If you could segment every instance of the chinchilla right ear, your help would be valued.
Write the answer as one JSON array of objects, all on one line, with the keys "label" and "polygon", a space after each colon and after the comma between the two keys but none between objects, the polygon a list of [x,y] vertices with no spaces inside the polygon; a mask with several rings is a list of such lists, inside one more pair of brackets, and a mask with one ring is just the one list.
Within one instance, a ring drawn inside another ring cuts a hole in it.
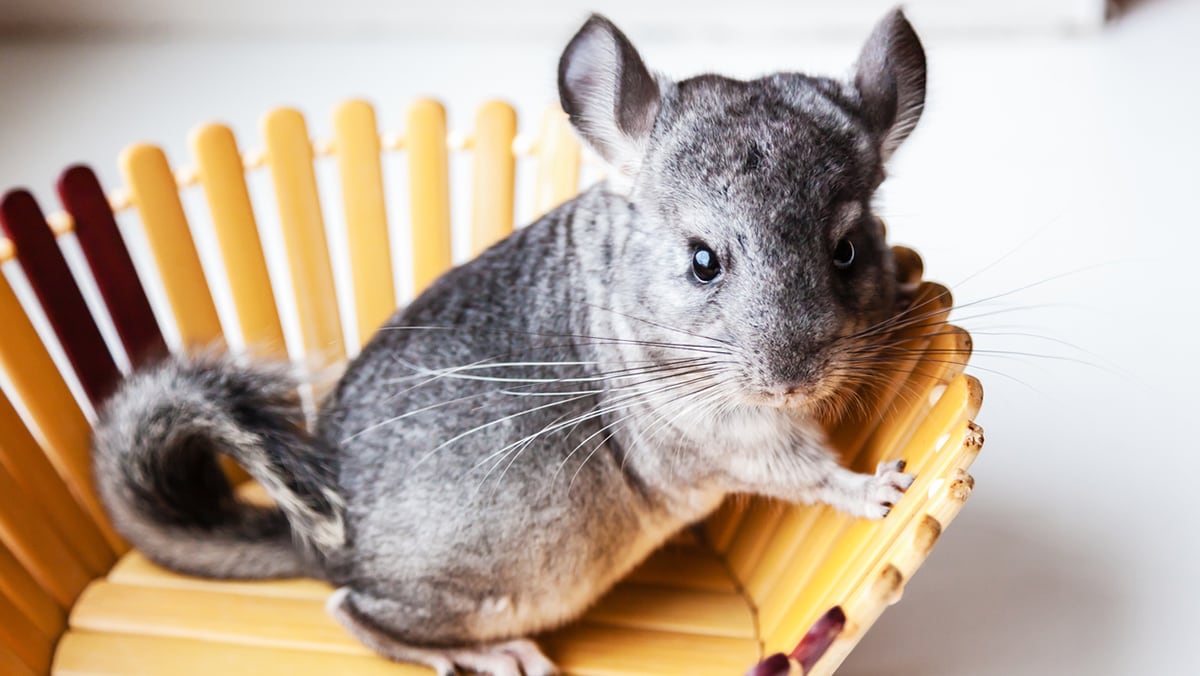
[{"label": "chinchilla right ear", "polygon": [[558,88],[562,107],[579,133],[597,153],[627,177],[635,174],[639,166],[660,107],[660,85],[646,67],[633,45],[614,24],[602,16],[593,14],[564,49],[558,68]]},{"label": "chinchilla right ear", "polygon": [[898,7],[890,12],[877,24],[860,53],[854,80],[861,97],[865,118],[878,140],[881,155],[885,162],[911,132],[918,122],[924,106],[926,83],[926,57],[919,39],[902,11]]}]

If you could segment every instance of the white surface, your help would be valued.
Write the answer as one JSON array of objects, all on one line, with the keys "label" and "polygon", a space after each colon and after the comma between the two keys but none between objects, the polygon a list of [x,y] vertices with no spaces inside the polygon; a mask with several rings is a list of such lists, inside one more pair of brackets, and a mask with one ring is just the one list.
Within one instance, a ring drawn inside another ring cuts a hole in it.
[{"label": "white surface", "polygon": [[[1200,9],[1193,2],[1150,2],[1102,33],[1070,37],[929,37],[930,91],[926,118],[898,156],[881,202],[893,238],[921,249],[929,277],[951,283],[977,275],[954,289],[963,303],[1031,287],[959,312],[960,322],[975,333],[987,444],[975,468],[977,492],[897,607],[888,612],[841,672],[849,675],[1200,674],[1200,657],[1191,645],[1200,593],[1197,506],[1200,450],[1191,432],[1197,401],[1197,269],[1200,229],[1193,198],[1198,181],[1200,98],[1193,69],[1200,60]],[[8,44],[0,46],[0,184],[30,183],[52,205],[51,182],[62,164],[80,159],[95,164],[108,186],[117,185],[113,159],[124,143],[141,137],[164,143],[173,159],[186,158],[185,131],[201,118],[229,119],[245,145],[256,145],[256,116],[272,105],[288,102],[310,112],[313,134],[328,138],[330,106],[347,95],[364,95],[377,103],[385,126],[397,130],[406,100],[436,92],[449,103],[454,128],[467,127],[477,101],[501,93],[531,114],[551,99],[556,52],[575,26],[530,35],[523,43],[359,40],[214,40]],[[801,43],[689,39],[684,21],[676,36],[630,33],[652,66],[678,76],[710,68],[741,75],[789,67],[842,74],[858,50],[856,40]],[[994,349],[1085,359],[1099,366],[1035,357],[987,354]],[[1033,332],[1050,340],[995,334]],[[1052,341],[1068,341],[1094,356]]]},{"label": "white surface", "polygon": [[[78,34],[101,30],[132,34],[172,35],[334,36],[359,39],[367,35],[398,37],[442,35],[458,40],[483,38],[492,41],[511,35],[538,35],[559,30],[600,7],[629,32],[677,37],[702,35],[709,40],[819,39],[856,33],[896,3],[892,0],[841,0],[837,2],[741,0],[734,12],[724,0],[609,0],[601,4],[587,0],[509,0],[501,3],[476,0],[444,0],[434,3],[388,0],[341,0],[334,6],[326,0],[208,0],[204,2],[145,0],[6,0],[5,11],[0,14],[0,30],[49,34]],[[923,25],[927,33],[939,31],[1086,30],[1100,26],[1105,0],[911,0],[904,5]]]}]

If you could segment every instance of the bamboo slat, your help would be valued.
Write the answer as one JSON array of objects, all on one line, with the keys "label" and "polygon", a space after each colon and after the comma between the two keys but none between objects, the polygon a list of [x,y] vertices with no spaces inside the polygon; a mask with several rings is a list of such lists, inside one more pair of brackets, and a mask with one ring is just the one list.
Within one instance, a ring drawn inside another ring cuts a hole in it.
[{"label": "bamboo slat", "polygon": [[[800,576],[807,567],[815,565],[815,558],[802,562],[795,560],[810,551],[823,551],[837,531],[831,529],[817,539],[807,537],[818,518],[833,518],[829,510],[812,508],[807,510],[797,510],[785,516],[754,568],[744,580],[747,591],[760,607],[764,622],[771,625],[776,619],[781,599],[786,598],[789,590],[777,588],[785,569],[791,576]],[[895,449],[900,447],[896,440],[911,433],[919,415],[927,412],[933,405],[929,395],[937,388],[942,387],[961,371],[961,367],[949,362],[934,365],[922,364],[907,382],[901,402],[908,405],[888,408],[884,414],[884,419],[858,455],[878,456],[877,448]],[[942,350],[958,345],[962,331],[949,326],[928,342],[928,350]],[[872,466],[856,460],[852,465],[860,472]]]},{"label": "bamboo slat", "polygon": [[608,593],[588,611],[584,621],[593,624],[700,635],[756,639],[756,630],[753,614],[742,596],[736,592],[703,591],[623,583]]},{"label": "bamboo slat", "polygon": [[304,118],[298,111],[291,109],[278,109],[267,114],[261,122],[267,148],[267,159],[273,179],[274,189],[288,254],[293,286],[305,351],[314,366],[328,365],[344,358],[345,349],[324,224],[313,166],[313,152]]},{"label": "bamboo slat", "polygon": [[287,357],[286,344],[250,198],[243,174],[242,158],[232,131],[224,125],[208,124],[193,129],[188,140],[197,163],[197,174],[205,194],[230,285],[236,312],[245,344],[257,353],[278,357]]},{"label": "bamboo slat", "polygon": [[[141,553],[134,551],[124,556],[113,568],[106,578],[111,582],[135,586],[204,589],[233,593],[315,599],[326,599],[333,590],[326,583],[310,580],[249,581],[228,580],[216,581],[182,575],[165,570],[146,559]],[[692,590],[724,592],[736,592],[736,585],[718,559],[703,547],[694,545],[668,545],[654,554],[626,577],[626,581],[638,584]]]},{"label": "bamboo slat", "polygon": [[133,203],[137,210],[156,262],[183,344],[188,348],[206,347],[219,340],[223,334],[219,319],[181,203],[175,179],[164,153],[160,148],[146,144],[135,144],[122,153],[119,164]]},{"label": "bamboo slat", "polygon": [[72,218],[76,236],[119,337],[132,365],[138,367],[167,355],[167,346],[112,212],[109,202],[94,172],[86,166],[75,165],[64,171],[58,180],[57,191],[65,208]]},{"label": "bamboo slat", "polygon": [[[787,507],[788,511],[815,512],[811,515],[797,514],[788,519],[783,507],[767,500],[756,500],[746,512],[726,556],[735,577],[745,583],[767,571],[758,565],[766,552],[776,557],[791,542],[805,541],[805,552],[817,549],[805,532],[778,533],[778,527],[785,522],[791,530],[803,525],[827,540],[834,538],[845,521],[830,508],[820,505]],[[865,409],[880,412],[873,416],[855,416],[835,424],[829,435],[829,444],[841,455],[843,464],[853,468],[864,453],[864,444],[868,436],[889,422],[886,412],[907,408],[906,389],[911,387],[911,376],[919,361],[911,358],[901,358],[884,373],[885,378],[874,387],[861,393],[869,402]],[[923,304],[924,311],[931,313],[929,322],[942,322],[949,307],[948,297],[940,286],[927,283],[919,290],[915,302]],[[926,321],[897,334],[900,354],[921,354],[928,344]],[[752,598],[761,603],[762,585],[754,586]],[[778,565],[780,559],[774,559],[773,564]]]},{"label": "bamboo slat", "polygon": [[[221,645],[220,650],[227,650],[227,645],[268,647],[289,650],[310,650],[316,654],[369,655],[367,649],[343,632],[325,612],[319,600],[275,598],[190,590],[149,589],[98,582],[87,590],[70,618],[73,629],[95,633],[129,634],[171,639],[201,639]],[[584,622],[556,633],[547,640],[553,658],[562,659],[562,666],[571,673],[646,674],[671,672],[704,674],[729,673],[730,668],[743,668],[757,658],[757,645],[753,638],[657,631]]]},{"label": "bamboo slat", "polygon": [[759,658],[758,642],[752,639],[696,635],[584,624],[575,624],[543,637],[540,641],[547,654],[566,673],[576,676],[655,676],[665,674],[686,674],[690,676],[728,676],[742,673]]},{"label": "bamboo slat", "polygon": [[85,393],[93,405],[99,404],[113,389],[120,378],[120,372],[87,305],[52,231],[34,197],[28,191],[16,190],[6,194],[0,202],[0,226],[17,247],[19,262]]},{"label": "bamboo slat", "polygon": [[548,107],[544,115],[537,148],[537,165],[535,183],[535,217],[544,214],[578,193],[581,158],[581,147],[570,126],[566,114],[555,104]]},{"label": "bamboo slat", "polygon": [[[809,581],[826,561],[826,554],[836,547],[838,541],[858,520],[837,512],[828,506],[815,506],[811,517],[790,523],[794,528],[776,534],[776,541],[787,539],[802,544],[802,548],[793,547],[787,563],[780,567],[779,559],[770,559],[748,579],[747,584],[759,607],[760,625],[767,635],[782,621],[788,607],[793,607],[797,590],[809,587]],[[910,381],[911,390],[926,393],[948,382],[961,372],[961,366],[945,363],[936,371],[916,373],[916,382]],[[955,336],[954,332],[942,332],[929,345],[953,344]],[[881,459],[879,449],[865,449],[859,454],[875,457],[876,464]],[[934,405],[927,398],[913,400],[916,406],[928,402],[923,411],[927,412]],[[894,447],[885,450],[893,457],[901,449]],[[916,472],[919,468],[917,464],[910,463],[909,472]],[[851,465],[863,464],[852,458]],[[767,577],[775,577],[769,584]]]},{"label": "bamboo slat", "polygon": [[81,591],[92,580],[92,574],[84,566],[52,527],[47,527],[43,505],[35,504],[4,466],[0,464],[0,539],[44,590],[48,591],[62,609],[70,608]]},{"label": "bamboo slat", "polygon": [[17,655],[12,649],[0,644],[0,672],[9,676],[35,676],[35,672],[30,669]]},{"label": "bamboo slat", "polygon": [[477,112],[474,142],[474,185],[472,231],[472,253],[478,254],[512,232],[514,214],[515,158],[512,145],[516,136],[517,118],[515,110],[508,104],[498,101],[491,101],[482,105]]},{"label": "bamboo slat", "polygon": [[65,626],[65,612],[55,601],[38,583],[32,575],[4,544],[0,542],[0,595],[9,600],[25,619],[37,630],[40,635],[48,640],[58,636]]},{"label": "bamboo slat", "polygon": [[896,455],[907,458],[911,470],[917,477],[905,498],[896,505],[887,519],[877,522],[859,520],[849,526],[826,556],[821,557],[821,565],[794,598],[788,611],[775,628],[764,626],[764,640],[770,652],[795,643],[820,612],[831,605],[830,599],[843,599],[851,575],[866,575],[874,566],[879,554],[872,551],[885,549],[924,503],[930,483],[952,469],[956,451],[961,445],[955,439],[961,439],[966,430],[967,420],[979,407],[971,395],[975,388],[968,377],[960,375],[953,380],[905,449]]},{"label": "bamboo slat", "polygon": [[261,581],[223,580],[213,580],[184,575],[165,570],[147,559],[140,552],[131,551],[121,559],[107,576],[107,580],[115,584],[155,588],[185,589],[257,596],[266,596],[323,601],[331,595],[334,589],[324,582],[306,579]]},{"label": "bamboo slat", "polygon": [[901,585],[907,582],[929,555],[947,525],[956,517],[970,494],[973,482],[970,477],[960,470],[956,470],[956,476],[950,481],[946,482],[927,506],[925,515],[901,538],[894,544],[883,560],[887,562],[875,576],[869,576],[856,582],[843,607],[847,617],[854,619],[837,638],[811,672],[811,676],[824,676],[833,674],[870,627],[898,596],[901,586],[887,583],[898,579]]},{"label": "bamboo slat", "polygon": [[745,512],[749,508],[750,499],[745,496],[729,496],[715,512],[706,519],[703,525],[705,537],[714,551],[720,554],[724,554],[732,543]]},{"label": "bamboo slat", "polygon": [[717,556],[706,547],[695,544],[688,545],[668,543],[631,572],[625,579],[629,582],[666,587],[712,591],[736,592],[737,586]]},{"label": "bamboo slat", "polygon": [[206,589],[160,588],[120,585],[98,580],[85,591],[70,614],[70,626],[77,630],[182,638],[197,638],[223,643],[267,646],[369,656],[369,650],[350,636],[324,610],[322,600],[227,593]]},{"label": "bamboo slat", "polygon": [[884,414],[884,420],[865,443],[863,452],[856,465],[856,469],[863,471],[876,466],[886,454],[905,446],[919,425],[923,416],[930,411],[950,381],[964,370],[972,348],[970,337],[963,329],[953,326],[944,326],[938,330],[938,334],[931,339],[904,394],[904,405],[891,407]]},{"label": "bamboo slat", "polygon": [[[140,562],[131,567],[119,565],[108,582],[95,582],[78,602],[71,616],[71,626],[80,630],[203,639],[229,643],[365,655],[367,650],[347,635],[323,612],[324,596],[293,588],[286,595],[253,592],[252,586],[269,586],[277,583],[189,582],[181,577],[177,586],[164,585],[142,586],[137,569],[146,567]],[[755,633],[751,610],[736,592],[673,589],[659,586],[626,584],[615,590],[591,610],[583,622],[589,624],[693,636],[698,644],[713,638],[738,638],[753,642]]]},{"label": "bamboo slat", "polygon": [[33,672],[41,674],[48,672],[52,651],[52,640],[41,633],[37,628],[13,603],[6,595],[0,595],[0,647],[6,648],[16,655],[19,660]]},{"label": "bamboo slat", "polygon": [[334,111],[335,151],[338,162],[349,247],[359,341],[364,345],[379,327],[397,309],[390,252],[381,160],[381,146],[374,109],[365,101],[353,100],[342,104]]},{"label": "bamboo slat", "polygon": [[0,463],[14,478],[26,494],[43,509],[48,522],[42,526],[53,528],[72,548],[77,557],[84,563],[93,577],[107,571],[114,561],[114,553],[96,524],[73,495],[40,446],[30,433],[5,395],[0,391]]},{"label": "bamboo slat", "polygon": [[409,170],[413,277],[415,293],[419,295],[425,288],[450,267],[452,260],[450,209],[449,162],[446,141],[446,114],[443,106],[435,100],[423,99],[413,103],[408,112],[407,121],[407,135]]},{"label": "bamboo slat", "polygon": [[353,674],[357,676],[429,676],[433,672],[426,668],[390,662],[374,656],[325,653],[304,650],[217,643],[208,640],[186,639],[156,636],[68,632],[61,641],[55,657],[53,673],[58,676],[203,676],[244,674],[258,676],[327,676],[333,674]]},{"label": "bamboo slat", "polygon": [[742,516],[740,524],[724,556],[735,578],[744,581],[752,572],[758,559],[771,540],[777,527],[787,512],[798,507],[778,500],[759,497],[750,501]]},{"label": "bamboo slat", "polygon": [[128,548],[112,528],[90,480],[90,425],[74,398],[5,277],[0,274],[0,326],[5,327],[0,339],[0,364],[46,443],[47,454],[59,474],[98,527],[111,548],[121,553]]}]

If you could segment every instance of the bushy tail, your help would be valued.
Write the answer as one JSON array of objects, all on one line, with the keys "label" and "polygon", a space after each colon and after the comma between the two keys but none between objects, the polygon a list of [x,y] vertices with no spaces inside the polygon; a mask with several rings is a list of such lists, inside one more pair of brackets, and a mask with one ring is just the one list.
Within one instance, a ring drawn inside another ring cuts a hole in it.
[{"label": "bushy tail", "polygon": [[[226,358],[210,356],[195,358],[177,357],[131,376],[103,409],[93,439],[94,468],[99,491],[119,531],[152,560],[184,573],[223,578],[261,578],[319,574],[321,559],[344,544],[342,503],[336,488],[336,457],[305,430],[295,384],[281,368],[239,365]],[[218,463],[217,454],[227,454],[263,485],[278,507],[253,506],[237,499]]]}]

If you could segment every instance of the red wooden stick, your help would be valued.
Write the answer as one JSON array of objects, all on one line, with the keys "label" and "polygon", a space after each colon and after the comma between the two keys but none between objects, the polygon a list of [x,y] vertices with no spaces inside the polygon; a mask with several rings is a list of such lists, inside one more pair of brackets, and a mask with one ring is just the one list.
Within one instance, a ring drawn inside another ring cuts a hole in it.
[{"label": "red wooden stick", "polygon": [[121,375],[112,357],[60,250],[55,237],[35,199],[28,191],[18,189],[8,192],[0,202],[0,225],[16,247],[17,257],[86,394],[93,404],[97,404],[113,391]]},{"label": "red wooden stick", "polygon": [[64,206],[74,219],[76,235],[120,338],[133,366],[137,367],[166,356],[168,349],[101,185],[91,168],[75,164],[64,171],[57,182],[58,193]]}]

